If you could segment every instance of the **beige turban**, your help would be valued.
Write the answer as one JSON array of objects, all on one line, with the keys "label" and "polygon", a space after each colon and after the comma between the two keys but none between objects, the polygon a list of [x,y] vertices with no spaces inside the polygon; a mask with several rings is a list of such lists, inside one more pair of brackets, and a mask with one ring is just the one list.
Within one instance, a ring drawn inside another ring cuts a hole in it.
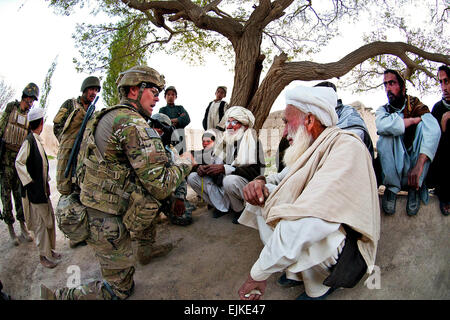
[{"label": "beige turban", "polygon": [[326,87],[309,87],[299,86],[295,88],[287,90],[285,94],[286,105],[292,105],[305,113],[312,113],[323,125],[327,127],[335,125],[338,121],[338,117],[334,107],[336,107],[338,98],[336,93],[332,88]]},{"label": "beige turban", "polygon": [[225,119],[226,120],[231,117],[237,120],[242,123],[242,124],[251,128],[253,127],[255,122],[255,118],[251,111],[243,107],[239,106],[233,106],[226,111],[225,116],[224,115]]}]

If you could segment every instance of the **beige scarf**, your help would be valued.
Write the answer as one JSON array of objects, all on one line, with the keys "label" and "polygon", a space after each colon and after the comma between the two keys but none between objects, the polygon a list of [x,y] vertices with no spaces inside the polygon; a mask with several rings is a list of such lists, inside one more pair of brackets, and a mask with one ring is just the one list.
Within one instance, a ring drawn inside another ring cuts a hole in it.
[{"label": "beige scarf", "polygon": [[333,126],[326,129],[294,164],[280,183],[269,196],[262,211],[262,215],[268,225],[274,227],[280,219],[289,220],[294,220],[304,217],[316,217],[331,222],[346,224],[363,235],[358,242],[358,247],[368,266],[368,272],[371,272],[375,263],[375,259],[380,230],[380,214],[376,180],[372,165],[372,161],[366,147],[356,135]]}]

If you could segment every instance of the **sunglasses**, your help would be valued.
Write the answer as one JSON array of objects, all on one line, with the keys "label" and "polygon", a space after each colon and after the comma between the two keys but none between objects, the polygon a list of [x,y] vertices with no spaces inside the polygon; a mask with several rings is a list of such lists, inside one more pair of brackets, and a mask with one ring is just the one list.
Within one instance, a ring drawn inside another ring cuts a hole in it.
[{"label": "sunglasses", "polygon": [[226,127],[227,127],[231,124],[233,126],[237,125],[239,122],[238,120],[233,120],[231,121],[226,121]]}]

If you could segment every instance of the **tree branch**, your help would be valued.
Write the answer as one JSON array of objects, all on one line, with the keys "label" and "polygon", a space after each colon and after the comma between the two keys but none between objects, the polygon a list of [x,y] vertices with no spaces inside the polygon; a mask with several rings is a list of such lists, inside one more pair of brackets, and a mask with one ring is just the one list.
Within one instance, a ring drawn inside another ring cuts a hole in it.
[{"label": "tree branch", "polygon": [[[414,53],[425,59],[446,64],[450,64],[450,56],[442,54],[428,52],[406,43],[400,42],[384,42],[378,41],[363,46],[350,53],[340,60],[335,62],[323,64],[305,61],[297,62],[290,62],[285,64],[283,68],[290,81],[297,80],[302,80],[306,81],[315,80],[323,80],[335,77],[339,77],[344,75],[357,65],[372,57],[385,54],[394,55],[398,57],[404,57],[406,52]],[[298,72],[302,72],[302,78],[298,79]],[[304,73],[306,68],[310,68],[309,72]]]}]

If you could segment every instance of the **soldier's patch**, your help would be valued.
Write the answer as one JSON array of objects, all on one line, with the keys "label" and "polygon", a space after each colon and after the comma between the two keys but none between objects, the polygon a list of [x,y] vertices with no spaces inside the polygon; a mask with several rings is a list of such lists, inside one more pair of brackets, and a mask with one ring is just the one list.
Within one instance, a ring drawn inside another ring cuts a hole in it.
[{"label": "soldier's patch", "polygon": [[152,128],[145,128],[145,130],[147,134],[150,138],[156,138],[160,139],[160,137],[158,133]]}]

